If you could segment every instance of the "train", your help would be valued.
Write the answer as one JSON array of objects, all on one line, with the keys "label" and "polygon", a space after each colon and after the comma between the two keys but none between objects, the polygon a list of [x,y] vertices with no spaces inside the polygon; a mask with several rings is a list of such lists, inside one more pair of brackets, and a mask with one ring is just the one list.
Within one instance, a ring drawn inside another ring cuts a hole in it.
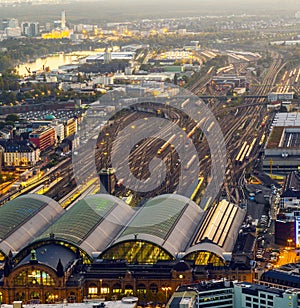
[{"label": "train", "polygon": [[159,149],[157,152],[158,155],[161,155],[169,145],[171,145],[174,140],[175,140],[176,136],[176,134],[173,134]]},{"label": "train", "polygon": [[195,153],[185,166],[185,169],[189,169],[195,160],[197,156]]},{"label": "train", "polygon": [[199,122],[198,122],[194,128],[187,134],[187,138],[191,138],[195,133],[197,130],[198,129],[199,129],[205,120],[205,118],[204,118]]},{"label": "train", "polygon": [[236,157],[236,162],[239,162],[241,156],[247,144],[247,142],[244,142],[241,149]]}]

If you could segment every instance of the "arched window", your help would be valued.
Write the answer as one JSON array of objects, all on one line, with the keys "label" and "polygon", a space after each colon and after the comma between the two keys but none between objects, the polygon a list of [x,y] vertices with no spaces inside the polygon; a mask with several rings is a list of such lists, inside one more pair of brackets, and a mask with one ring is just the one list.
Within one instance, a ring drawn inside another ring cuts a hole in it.
[{"label": "arched window", "polygon": [[68,298],[68,302],[73,303],[77,302],[76,301],[76,296],[74,292],[72,290],[69,294]]},{"label": "arched window", "polygon": [[47,292],[45,295],[45,302],[48,303],[55,303],[58,299],[58,295],[56,294],[50,293],[52,292]]},{"label": "arched window", "polygon": [[151,283],[149,287],[150,291],[151,291],[156,294],[158,291],[158,285],[154,283],[152,283],[152,285]]},{"label": "arched window", "polygon": [[140,293],[144,293],[145,295],[146,291],[146,287],[145,284],[141,283],[142,284],[138,284],[137,287],[137,292]]},{"label": "arched window", "polygon": [[[16,301],[25,301],[25,293],[23,292],[17,292],[14,297]],[[2,302],[1,300],[0,302]]]},{"label": "arched window", "polygon": [[102,283],[101,288],[101,294],[109,294],[110,292],[109,285],[106,283]]},{"label": "arched window", "polygon": [[30,304],[39,304],[40,302],[40,296],[38,292],[36,291],[34,291],[30,293]]},{"label": "arched window", "polygon": [[15,286],[24,286],[28,285],[32,286],[37,285],[50,286],[54,286],[55,284],[54,280],[47,272],[33,269],[34,270],[26,270],[20,273],[19,274],[18,276],[14,278],[14,282],[13,282]]},{"label": "arched window", "polygon": [[133,293],[133,286],[128,284],[129,285],[125,285],[125,295],[132,295]]},{"label": "arched window", "polygon": [[98,288],[96,284],[95,283],[91,283],[88,288],[88,292],[89,296],[90,296],[92,297],[97,295],[98,293]]},{"label": "arched window", "polygon": [[112,293],[122,293],[122,289],[121,284],[117,283],[113,285],[112,289]]}]

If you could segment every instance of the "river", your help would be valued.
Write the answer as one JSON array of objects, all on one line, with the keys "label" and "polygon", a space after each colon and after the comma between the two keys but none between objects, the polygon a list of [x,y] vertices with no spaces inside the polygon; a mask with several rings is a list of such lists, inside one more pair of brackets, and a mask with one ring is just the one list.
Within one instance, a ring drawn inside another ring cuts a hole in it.
[{"label": "river", "polygon": [[77,51],[79,52],[74,52],[70,54],[66,54],[62,53],[56,55],[52,55],[34,60],[33,62],[29,62],[21,64],[16,67],[15,68],[20,76],[26,76],[30,75],[29,71],[30,72],[43,70],[48,67],[49,67],[50,70],[55,70],[59,68],[61,66],[70,64],[74,63],[78,63],[79,59],[80,58],[99,53],[99,51]]}]

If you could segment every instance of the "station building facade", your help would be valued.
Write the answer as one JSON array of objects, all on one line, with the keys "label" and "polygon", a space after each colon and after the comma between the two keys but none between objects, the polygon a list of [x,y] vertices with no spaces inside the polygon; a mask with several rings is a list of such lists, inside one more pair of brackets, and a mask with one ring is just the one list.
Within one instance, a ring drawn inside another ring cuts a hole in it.
[{"label": "station building facade", "polygon": [[252,267],[245,262],[241,265],[234,262],[232,253],[237,235],[245,214],[244,210],[224,200],[205,212],[188,198],[175,195],[163,195],[146,202],[141,208],[133,209],[119,199],[110,195],[93,195],[79,201],[68,210],[62,209],[58,203],[48,197],[33,194],[17,198],[0,207],[0,259],[1,263],[0,298],[1,303],[11,303],[15,300],[21,300],[26,303],[51,303],[65,300],[79,302],[89,298],[119,298],[125,295],[136,295],[143,301],[166,301],[168,295],[180,285],[208,279],[216,279],[223,277],[247,281],[252,281]]}]

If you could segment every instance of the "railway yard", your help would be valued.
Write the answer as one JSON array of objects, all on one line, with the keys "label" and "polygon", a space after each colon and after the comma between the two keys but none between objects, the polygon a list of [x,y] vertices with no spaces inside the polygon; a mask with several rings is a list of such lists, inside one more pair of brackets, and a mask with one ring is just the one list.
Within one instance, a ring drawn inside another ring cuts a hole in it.
[{"label": "railway yard", "polygon": [[[274,248],[274,224],[278,203],[278,194],[269,201],[263,197],[271,195],[270,188],[264,188],[270,184],[261,171],[261,159],[275,114],[274,109],[268,109],[270,93],[288,94],[292,91],[298,93],[300,68],[287,69],[287,64],[279,53],[272,52],[272,61],[260,80],[247,70],[248,62],[241,58],[235,63],[222,67],[208,66],[205,74],[184,89],[176,92],[170,85],[158,86],[164,89],[162,97],[150,95],[133,99],[118,94],[106,97],[101,103],[110,105],[113,100],[117,107],[111,114],[98,113],[99,105],[90,105],[89,111],[78,132],[80,146],[60,159],[59,163],[53,167],[45,169],[36,176],[18,186],[16,182],[9,185],[1,184],[2,195],[1,200],[2,204],[21,195],[30,193],[43,194],[52,198],[68,209],[77,201],[89,195],[103,192],[99,174],[101,170],[114,167],[115,175],[113,194],[119,197],[132,207],[142,206],[146,200],[167,193],[173,193],[186,196],[206,210],[218,200],[225,199],[246,210],[246,217],[234,249],[235,255],[245,251],[257,261],[257,269],[279,267],[284,260],[296,260],[297,256],[288,250],[279,250]],[[257,221],[256,236],[256,250],[251,249],[247,252],[246,241],[249,232],[247,227],[251,221]],[[228,84],[236,82],[237,78],[247,90],[246,95],[228,95]],[[257,186],[249,184],[254,178],[266,185]],[[284,143],[298,142],[287,137]],[[269,212],[265,209],[268,201],[271,206]],[[224,79],[222,83],[216,84]]]},{"label": "railway yard", "polygon": [[[130,182],[123,185],[124,179],[119,177],[116,181],[123,180],[117,193],[120,197],[132,194],[136,203],[143,197],[151,198],[156,195],[164,193],[175,192],[183,170],[191,169],[189,176],[181,181],[185,181],[186,194],[190,196],[199,204],[205,188],[212,179],[211,168],[211,157],[208,143],[200,128],[205,124],[192,120],[180,111],[180,107],[185,107],[193,103],[186,99],[182,99],[178,109],[165,105],[156,106],[150,103],[146,109],[131,108],[125,112],[120,112],[114,119],[114,123],[103,128],[98,136],[97,130],[87,137],[83,146],[87,150],[80,153],[82,167],[77,171],[86,183],[90,183],[91,187],[83,185],[82,191],[78,192],[73,170],[74,154],[72,159],[70,155],[55,167],[47,171],[37,183],[6,198],[12,198],[23,193],[34,192],[43,193],[65,204],[66,195],[72,200],[73,195],[77,195],[74,200],[87,191],[97,191],[99,181],[94,171],[95,165],[98,171],[111,165],[110,154],[117,134],[136,120],[144,121],[144,129],[147,130],[147,121],[154,117],[169,119],[170,126],[166,125],[160,129],[153,138],[148,138],[135,145],[130,154],[130,168],[133,175],[141,181],[146,181],[149,176],[149,162],[155,157],[163,160],[168,171],[165,179],[158,178],[160,185],[153,191],[140,194],[125,188]],[[266,72],[259,86],[254,86],[240,104],[224,104],[223,100],[217,98],[223,95],[219,90],[212,93],[211,81],[214,71],[220,74],[223,70],[212,67],[208,69],[207,75],[200,82],[196,82],[187,90],[201,97],[210,96],[205,102],[218,122],[223,133],[226,149],[226,170],[223,189],[228,199],[238,204],[245,199],[243,187],[246,167],[254,163],[263,147],[263,143],[268,133],[268,128],[273,115],[267,110],[265,97],[272,91],[279,87],[276,83],[279,74],[283,76],[281,80],[285,85],[276,90],[286,91],[297,83],[299,71],[295,69],[291,72],[283,71],[284,63],[280,55],[274,53],[272,63]],[[176,137],[172,129],[173,125],[180,127],[182,131],[178,138],[185,136],[192,141],[196,148],[198,159],[193,153],[185,163],[181,162],[177,152],[172,143]],[[239,63],[226,68],[231,73],[238,74],[245,70],[246,63]],[[195,170],[189,166],[198,161],[199,174],[191,175]],[[91,153],[89,145],[94,143],[97,138],[97,150]],[[132,128],[132,134],[143,136],[143,132],[138,132]],[[213,121],[206,126],[207,132],[214,126]],[[190,182],[190,178],[197,179]],[[121,141],[120,146],[125,146]],[[208,204],[214,200],[208,200]],[[76,157],[78,163],[80,158]],[[94,181],[90,182],[93,177]]]}]

